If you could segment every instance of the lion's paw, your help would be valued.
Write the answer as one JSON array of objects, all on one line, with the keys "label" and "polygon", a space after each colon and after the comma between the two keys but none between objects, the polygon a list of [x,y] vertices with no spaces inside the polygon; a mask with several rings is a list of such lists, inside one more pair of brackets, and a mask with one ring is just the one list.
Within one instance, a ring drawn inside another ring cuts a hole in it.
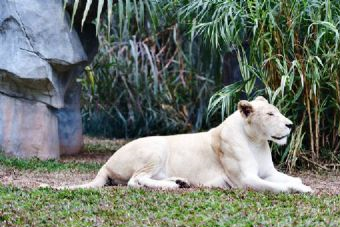
[{"label": "lion's paw", "polygon": [[290,186],[291,191],[293,192],[308,193],[312,193],[313,191],[311,187],[303,184],[298,184]]},{"label": "lion's paw", "polygon": [[183,178],[176,177],[172,177],[167,180],[169,180],[175,182],[179,187],[180,188],[190,188],[190,184],[188,180]]}]

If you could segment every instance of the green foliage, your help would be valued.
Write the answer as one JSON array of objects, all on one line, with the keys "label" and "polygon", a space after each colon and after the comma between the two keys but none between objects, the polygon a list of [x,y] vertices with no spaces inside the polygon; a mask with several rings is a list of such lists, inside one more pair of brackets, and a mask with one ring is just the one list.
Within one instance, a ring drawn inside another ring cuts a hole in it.
[{"label": "green foliage", "polygon": [[246,192],[242,191],[214,190],[201,189],[190,191],[169,192],[165,191],[155,191],[143,189],[111,188],[99,190],[66,190],[58,191],[50,189],[35,189],[31,190],[0,186],[0,226],[7,226],[144,226],[337,226],[340,221],[339,196],[325,195],[319,196],[311,195],[258,193],[251,191]]},{"label": "green foliage", "polygon": [[[107,26],[106,31],[113,31],[111,38],[102,40],[102,49],[96,62],[95,73],[97,87],[92,99],[107,118],[102,121],[118,127],[108,130],[104,124],[98,123],[96,130],[106,130],[106,135],[115,135],[115,131],[125,131],[125,136],[186,131],[191,128],[200,129],[205,115],[205,99],[211,95],[211,90],[220,85],[221,58],[225,52],[234,50],[237,54],[243,80],[219,90],[210,100],[209,111],[211,117],[217,111],[222,112],[222,119],[233,110],[242,93],[250,99],[257,94],[264,95],[295,123],[297,130],[293,132],[291,143],[286,149],[275,148],[275,157],[291,166],[295,166],[297,159],[302,155],[315,160],[323,158],[335,162],[339,159],[340,137],[340,119],[339,50],[340,2],[335,0],[298,0],[239,0],[151,1],[120,0],[112,7],[113,27]],[[87,122],[95,118],[104,119],[94,114],[93,106],[85,110]],[[254,86],[256,80],[263,85],[261,90]]]},{"label": "green foliage", "polygon": [[[92,5],[93,1],[94,0],[70,0],[72,1],[67,0],[63,0],[64,4],[64,10],[69,2],[70,3],[71,3],[73,7],[72,8],[71,25],[73,26],[75,17],[76,14],[79,9],[79,4],[80,2],[85,5],[83,13],[81,12],[83,16],[82,17],[81,26],[83,27],[84,24],[87,18],[89,10],[94,6]],[[112,14],[112,10],[113,0],[97,0],[96,2],[95,0],[97,7],[96,28],[96,34],[98,35],[100,27],[100,21],[102,14],[103,8],[106,2],[107,13],[106,16],[107,14],[108,27],[110,27]],[[110,31],[111,30],[108,30],[108,35]]]},{"label": "green foliage", "polygon": [[[293,162],[299,152],[295,152],[302,148],[308,151],[306,155],[315,160],[322,157],[322,148],[328,151],[326,155],[334,161],[339,154],[340,138],[340,111],[339,62],[340,54],[339,50],[340,2],[336,1],[302,0],[304,1],[287,0],[283,1],[273,0],[262,1],[258,0],[246,1],[219,0],[201,1],[192,1],[183,8],[183,13],[192,19],[191,28],[193,33],[204,38],[213,47],[221,51],[231,49],[237,51],[243,79],[243,83],[234,84],[222,90],[212,97],[209,108],[213,112],[221,106],[224,114],[228,107],[234,106],[235,98],[242,91],[251,96],[254,89],[254,83],[256,79],[262,82],[264,90],[256,92],[267,95],[272,103],[278,106],[304,133],[295,131],[289,147],[284,151],[280,151],[280,156],[292,158],[288,162]],[[250,47],[245,49],[246,44]]]},{"label": "green foliage", "polygon": [[93,64],[94,71],[87,70],[87,76],[81,82],[84,90],[83,117],[86,132],[112,137],[133,137],[154,134],[170,134],[200,129],[205,124],[207,104],[215,86],[215,81],[219,79],[221,64],[221,57],[217,55],[208,47],[204,47],[201,39],[194,40],[186,26],[180,23],[179,14],[174,14],[183,6],[181,2],[155,1],[140,1],[127,0],[118,2],[112,6],[112,25],[110,29],[105,27],[106,23],[103,23],[103,31],[110,30],[111,36],[99,35],[101,45],[99,52]]}]

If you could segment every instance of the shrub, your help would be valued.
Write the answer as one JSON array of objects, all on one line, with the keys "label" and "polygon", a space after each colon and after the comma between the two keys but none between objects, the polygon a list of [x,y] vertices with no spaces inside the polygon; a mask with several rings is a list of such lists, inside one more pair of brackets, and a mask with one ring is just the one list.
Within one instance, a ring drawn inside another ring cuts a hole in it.
[{"label": "shrub", "polygon": [[[256,79],[262,82],[264,89],[257,92],[265,95],[296,123],[296,128],[289,147],[280,155],[283,161],[288,155],[290,164],[292,165],[302,147],[307,152],[307,156],[315,160],[325,155],[329,158],[339,156],[340,114],[339,62],[340,54],[339,50],[340,2],[336,1],[304,0],[300,1],[290,0],[280,1],[276,0],[258,1],[249,1],[213,0],[211,1],[192,1],[184,7],[184,13],[192,22],[192,32],[203,37],[217,50],[231,49],[237,51],[242,75],[244,79],[243,83],[234,84],[221,90],[212,97],[210,107],[213,112],[221,103],[232,108],[235,95],[234,91],[244,91],[249,95],[253,94],[254,83]],[[249,46],[248,55],[243,47],[246,42]]]},{"label": "shrub", "polygon": [[[221,58],[227,52],[236,52],[243,80],[224,87],[212,96],[209,103],[209,115],[214,117],[216,112],[220,112],[223,117],[234,110],[241,94],[245,94],[249,99],[258,94],[264,95],[296,124],[289,146],[285,149],[276,149],[274,156],[291,167],[295,166],[297,158],[302,157],[307,160],[316,160],[323,158],[333,161],[338,161],[340,142],[340,118],[339,51],[340,1],[303,0],[299,1],[291,0],[237,0],[147,1],[120,0],[113,8],[113,22],[111,44],[105,43],[95,64],[106,67],[96,68],[97,81],[106,81],[105,76],[111,79],[101,85],[95,85],[96,94],[101,94],[99,100],[108,100],[105,105],[97,103],[99,107],[106,110],[111,107],[109,114],[116,114],[111,119],[120,119],[125,128],[130,128],[129,122],[139,122],[134,134],[164,133],[173,132],[179,129],[200,128],[204,122],[206,101],[213,89],[219,86],[221,79]],[[255,86],[256,81],[262,85],[262,90]],[[95,101],[99,97],[91,97]]]},{"label": "shrub", "polygon": [[213,93],[213,89],[220,79],[221,58],[204,45],[200,39],[194,41],[184,24],[179,23],[179,14],[175,13],[182,7],[181,3],[162,1],[137,1],[127,0],[113,5],[112,12],[112,25],[109,29],[110,35],[106,35],[106,27],[100,37],[100,50],[93,64],[94,71],[88,71],[88,76],[81,80],[84,90],[83,101],[83,111],[85,132],[110,137],[133,137],[158,134],[168,134],[200,130],[205,125],[206,113],[209,98]]}]

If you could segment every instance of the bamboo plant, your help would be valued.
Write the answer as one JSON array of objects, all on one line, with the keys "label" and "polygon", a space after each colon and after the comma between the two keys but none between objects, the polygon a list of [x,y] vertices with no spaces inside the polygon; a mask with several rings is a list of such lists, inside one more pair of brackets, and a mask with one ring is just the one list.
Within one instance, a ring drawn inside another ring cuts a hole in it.
[{"label": "bamboo plant", "polygon": [[[336,0],[232,0],[157,1],[128,1],[118,0],[118,11],[109,10],[107,24],[117,15],[119,19],[113,22],[119,24],[118,29],[121,34],[128,31],[128,26],[131,21],[129,15],[140,16],[138,28],[153,30],[150,40],[156,40],[163,35],[162,31],[157,31],[162,20],[172,18],[168,15],[175,15],[170,23],[181,30],[172,29],[173,37],[177,36],[179,39],[172,40],[180,50],[185,50],[185,45],[190,48],[210,50],[209,54],[198,53],[195,57],[197,61],[208,62],[203,68],[212,63],[218,65],[215,69],[216,74],[220,75],[221,66],[214,61],[210,61],[211,58],[221,59],[226,52],[236,51],[243,80],[227,86],[216,92],[210,99],[209,112],[210,117],[219,111],[223,117],[235,109],[236,103],[241,94],[246,94],[250,98],[258,94],[264,95],[295,123],[296,129],[293,133],[290,144],[287,149],[277,149],[279,157],[289,165],[294,166],[297,158],[302,157],[313,162],[322,158],[334,161],[339,157],[340,137],[340,87],[339,64],[340,54],[339,50],[340,2]],[[193,67],[192,57],[186,58],[188,51],[181,51],[183,60],[177,59],[182,68]],[[141,19],[142,15],[133,12],[146,8],[151,9],[147,24]],[[163,72],[169,72],[164,63],[161,67],[151,69]],[[106,2],[110,10],[112,1],[99,0],[101,6]],[[137,67],[134,75],[139,75],[141,68]],[[154,92],[161,87],[153,87]],[[101,12],[98,7],[98,19]],[[196,70],[196,75],[203,74]],[[260,88],[254,83],[261,83]],[[184,71],[178,70],[179,75]],[[131,59],[137,57],[132,54]],[[100,24],[97,18],[97,27]],[[86,2],[91,5],[90,0]]]}]

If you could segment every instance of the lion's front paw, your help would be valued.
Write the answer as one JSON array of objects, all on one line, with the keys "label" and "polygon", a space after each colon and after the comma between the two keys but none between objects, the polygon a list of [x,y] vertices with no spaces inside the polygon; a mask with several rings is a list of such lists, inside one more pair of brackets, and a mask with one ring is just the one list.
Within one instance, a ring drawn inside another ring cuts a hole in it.
[{"label": "lion's front paw", "polygon": [[289,187],[292,193],[293,192],[309,193],[310,193],[314,192],[313,191],[311,187],[309,186],[307,186],[303,184],[295,184],[293,185],[292,185]]}]

